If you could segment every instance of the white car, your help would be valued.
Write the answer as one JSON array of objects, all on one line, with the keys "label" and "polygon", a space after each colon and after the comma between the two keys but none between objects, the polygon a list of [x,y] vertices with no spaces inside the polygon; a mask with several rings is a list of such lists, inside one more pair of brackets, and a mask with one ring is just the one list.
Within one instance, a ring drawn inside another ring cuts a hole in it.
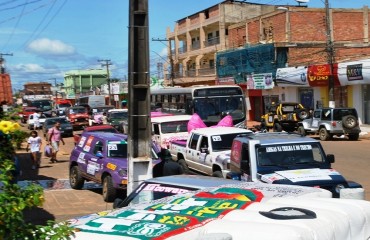
[{"label": "white car", "polygon": [[[27,123],[29,131],[30,130],[34,130],[34,124],[33,115],[31,114],[28,118]],[[45,114],[41,114],[39,120],[40,124],[40,128],[42,128],[44,121],[45,123],[46,118],[47,118]]]}]

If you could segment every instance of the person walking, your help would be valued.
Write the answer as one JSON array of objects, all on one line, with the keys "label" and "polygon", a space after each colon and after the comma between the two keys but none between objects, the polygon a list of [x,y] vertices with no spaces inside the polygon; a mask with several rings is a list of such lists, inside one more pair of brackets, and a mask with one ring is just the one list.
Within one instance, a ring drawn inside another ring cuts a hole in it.
[{"label": "person walking", "polygon": [[102,124],[104,125],[108,124],[107,116],[106,112],[103,112],[102,120]]},{"label": "person walking", "polygon": [[32,115],[34,124],[33,129],[35,130],[39,130],[40,128],[40,115],[38,110],[36,110]]},{"label": "person walking", "polygon": [[180,175],[184,173],[182,168],[178,163],[173,160],[171,154],[169,150],[165,148],[162,148],[160,154],[161,162],[160,162],[153,167],[153,177],[169,176],[174,175]]},{"label": "person walking", "polygon": [[52,152],[50,160],[50,163],[58,162],[57,158],[57,154],[59,150],[60,142],[62,142],[64,146],[65,144],[65,143],[62,137],[60,129],[61,124],[60,122],[56,122],[54,126],[48,130],[48,143],[51,144],[52,148]]},{"label": "person walking", "polygon": [[30,149],[31,153],[31,159],[33,163],[32,168],[33,170],[40,166],[40,157],[41,151],[40,153],[42,142],[42,141],[38,134],[36,130],[34,130],[31,132],[31,136],[28,138],[27,143],[26,151],[28,152]]}]

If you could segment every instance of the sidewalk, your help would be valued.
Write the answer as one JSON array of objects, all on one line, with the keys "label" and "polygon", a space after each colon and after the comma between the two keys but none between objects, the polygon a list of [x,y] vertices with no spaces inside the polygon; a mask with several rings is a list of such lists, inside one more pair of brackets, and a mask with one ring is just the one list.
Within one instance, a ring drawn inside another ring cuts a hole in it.
[{"label": "sidewalk", "polygon": [[49,164],[49,159],[42,157],[41,162],[41,167],[35,170],[30,169],[32,165],[28,153],[23,149],[17,151],[20,162],[22,173],[19,179],[19,185],[24,185],[32,182],[41,185],[44,189],[44,197],[45,201],[41,208],[35,208],[24,212],[25,220],[34,224],[39,224],[44,225],[49,220],[61,221],[74,218],[75,217],[112,209],[112,203],[105,203],[102,196],[102,190],[100,185],[86,182],[84,190],[74,190],[70,188],[68,177],[68,173],[69,153],[61,151],[60,154],[60,159],[58,163]]}]

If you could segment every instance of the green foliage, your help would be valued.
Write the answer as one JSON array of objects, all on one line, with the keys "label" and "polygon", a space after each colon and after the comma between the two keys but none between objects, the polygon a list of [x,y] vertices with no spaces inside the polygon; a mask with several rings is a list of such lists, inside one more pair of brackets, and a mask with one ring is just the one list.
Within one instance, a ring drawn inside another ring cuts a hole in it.
[{"label": "green foliage", "polygon": [[[9,138],[8,135],[4,135],[0,130],[0,160],[0,228],[0,239],[8,240],[29,239],[59,239],[70,239],[73,233],[73,229],[66,223],[56,223],[53,221],[49,221],[46,226],[38,225],[27,223],[24,219],[24,210],[42,206],[44,201],[43,190],[41,186],[35,184],[31,184],[25,187],[21,187],[15,183],[15,179],[16,167],[13,158],[14,150],[13,145],[13,138]],[[17,137],[19,135],[23,136],[22,133],[17,133]]]},{"label": "green foliage", "polygon": [[14,131],[9,133],[9,135],[14,145],[17,149],[19,149],[21,148],[21,144],[31,135],[28,132],[18,129]]}]

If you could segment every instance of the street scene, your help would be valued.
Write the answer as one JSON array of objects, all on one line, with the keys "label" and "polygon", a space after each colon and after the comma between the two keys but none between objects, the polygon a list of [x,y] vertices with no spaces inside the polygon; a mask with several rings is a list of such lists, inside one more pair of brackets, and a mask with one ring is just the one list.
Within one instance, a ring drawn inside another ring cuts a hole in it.
[{"label": "street scene", "polygon": [[[17,5],[11,0],[3,4],[4,18],[0,25],[0,35],[5,34],[0,56],[0,239],[214,239],[355,240],[370,239],[370,180],[369,176],[370,134],[370,77],[369,12],[366,0],[347,2],[336,0],[290,0],[286,3],[251,2],[228,0],[190,1],[186,3],[166,0],[132,0],[125,2],[114,0],[109,5],[93,0],[88,7],[80,2],[54,1],[52,5],[41,0]],[[102,16],[108,16],[104,25],[98,20]]]}]

